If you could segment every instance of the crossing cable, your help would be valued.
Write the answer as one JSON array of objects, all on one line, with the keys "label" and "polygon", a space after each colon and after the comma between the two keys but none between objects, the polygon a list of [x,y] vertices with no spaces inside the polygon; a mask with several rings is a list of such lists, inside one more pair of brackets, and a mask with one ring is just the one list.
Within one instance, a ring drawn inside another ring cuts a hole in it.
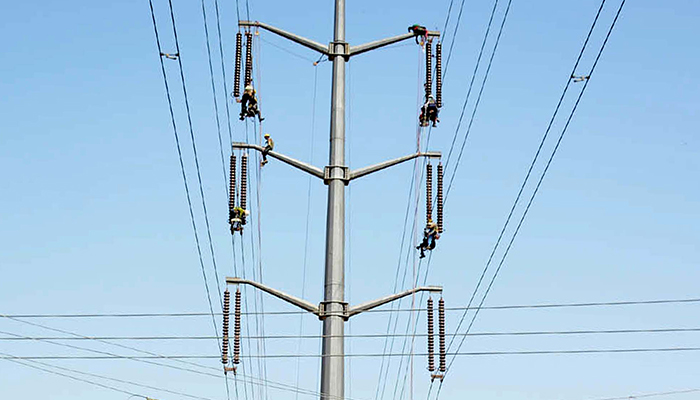
[{"label": "crossing cable", "polygon": [[[693,333],[700,332],[700,328],[652,328],[650,329],[599,329],[577,330],[533,331],[505,331],[485,332],[453,333],[457,336],[484,337],[517,336],[570,336],[624,334],[648,334],[671,333]],[[0,341],[27,341],[31,340],[42,341],[59,341],[102,340],[145,341],[171,341],[194,340],[216,340],[216,336],[182,336],[111,336],[67,337],[63,336],[45,337],[30,337],[24,336],[0,337]],[[401,337],[428,337],[427,333],[396,334],[390,335],[378,333],[373,334],[352,334],[342,335],[342,337],[353,339],[363,339],[384,338],[388,336]],[[340,335],[265,335],[264,339],[286,340],[317,339],[341,337]],[[240,338],[259,339],[262,337],[255,336],[249,337],[243,336]],[[0,330],[0,334],[11,335],[15,334]]]},{"label": "crossing cable", "polygon": [[31,364],[30,362],[37,362],[33,361],[28,362],[24,361],[20,361],[20,359],[16,358],[7,358],[8,356],[3,353],[0,353],[5,360],[18,364],[31,368],[43,371],[54,375],[61,376],[73,380],[89,384],[95,386],[129,395],[133,397],[140,397],[148,400],[147,396],[121,389],[108,385],[81,378],[63,373],[51,370]]},{"label": "crossing cable", "polygon": [[[567,130],[590,80],[589,78],[584,84],[562,130],[542,173],[513,234],[502,256],[498,266],[486,289],[478,307],[475,312],[467,328],[466,333],[469,332],[479,313],[480,309],[489,293],[502,267],[514,241],[517,236],[524,221],[547,173],[555,155]],[[622,0],[612,23],[608,31],[590,70],[588,76],[592,75],[599,61],[603,51],[617,22],[626,0]],[[464,336],[458,345],[456,353],[458,353],[465,340],[466,336]],[[448,371],[456,358],[453,357],[448,366]],[[441,386],[444,381],[441,381],[438,391],[439,396]]]},{"label": "crossing cable", "polygon": [[[447,56],[443,74],[443,81],[447,71],[451,57],[453,49],[461,19],[465,2],[465,0],[462,0],[460,6],[458,14],[457,19],[453,32],[450,45]],[[443,32],[446,32],[447,26],[449,19],[450,14],[453,4],[453,0],[451,0],[448,9],[447,15],[444,26]],[[441,37],[440,42],[445,41]],[[498,3],[498,1],[495,2]]]},{"label": "crossing cable", "polygon": [[[95,378],[107,380],[119,383],[131,385],[147,389],[155,390],[180,396],[200,400],[212,400],[211,398],[203,397],[172,390],[148,385],[126,380],[111,377],[92,373],[55,365],[35,360],[27,360],[33,364],[36,364],[61,371]],[[0,355],[9,357],[13,357],[12,355],[0,352]],[[136,396],[148,399],[149,398],[141,395],[132,394],[132,396]],[[21,363],[23,363],[16,360],[8,359],[10,361]]]},{"label": "crossing cable", "polygon": [[[480,351],[446,353],[447,356],[457,357],[510,356],[546,355],[573,355],[596,354],[623,354],[646,353],[675,353],[700,352],[700,347],[658,347],[656,348],[613,348],[591,349],[535,350]],[[305,358],[338,357],[370,358],[383,357],[404,357],[412,355],[422,357],[426,357],[428,353],[354,353],[356,354],[333,355],[311,354],[289,354],[255,355],[241,356],[242,358],[257,359],[255,358],[284,359],[300,357]],[[14,356],[10,357],[0,356],[0,359],[13,360],[109,360],[128,359],[147,360],[161,358],[156,356],[53,356],[30,355],[26,356]],[[220,354],[208,355],[187,354],[189,355],[168,355],[168,359],[220,359]]]},{"label": "crossing cable", "polygon": [[620,397],[616,397],[598,398],[592,400],[626,400],[642,398],[660,397],[667,396],[692,393],[696,392],[700,392],[700,389],[688,389],[684,390],[680,390],[662,392],[648,393],[644,394],[632,395]]},{"label": "crossing cable", "polygon": [[[563,303],[523,304],[502,305],[475,307],[446,307],[446,311],[485,310],[507,310],[540,309],[573,308],[631,306],[648,305],[691,304],[700,303],[700,298],[688,298],[684,299],[661,299],[630,301]],[[142,318],[165,317],[197,317],[210,316],[209,312],[183,312],[181,313],[100,313],[78,314],[0,314],[0,317],[11,318],[37,319],[56,318]],[[363,313],[415,312],[422,309],[402,308],[393,310],[381,309],[365,310]],[[264,315],[311,315],[306,311],[267,311]],[[254,312],[243,312],[242,315],[254,315]],[[214,313],[219,317],[222,313]]]},{"label": "crossing cable", "polygon": [[[160,42],[152,0],[149,0],[149,4],[158,50],[161,55],[159,58],[162,72],[173,130],[175,138],[179,161],[185,189],[189,212],[193,230],[198,257],[203,277],[210,312],[215,333],[218,335],[218,329],[216,324],[206,272],[196,223],[194,215],[189,186],[185,170],[180,142],[172,104],[172,100],[162,54],[163,54]],[[175,31],[174,21],[174,17],[172,13],[172,4],[170,3],[171,15],[173,23],[173,28]],[[176,39],[176,47],[179,61],[179,46]],[[181,62],[180,64],[180,70],[182,74]],[[191,118],[190,120],[190,130],[191,128]],[[188,118],[189,116],[189,107],[188,109]],[[183,81],[183,89],[184,87],[184,79]]]},{"label": "crossing cable", "polygon": [[[124,359],[201,375],[217,378],[228,377],[212,373],[185,367],[162,363],[150,360],[154,359],[165,359],[179,362],[183,364],[187,364],[207,370],[219,372],[219,368],[212,367],[188,361],[185,359],[193,359],[212,358],[208,356],[169,356],[150,352],[134,347],[122,345],[102,340],[99,338],[85,336],[72,332],[50,327],[45,325],[31,323],[27,321],[15,320],[18,322],[24,323],[49,330],[74,336],[81,339],[86,339],[93,340],[114,346],[146,354],[148,356],[126,356],[79,346],[74,346],[61,343],[50,343],[56,345],[85,351],[102,355],[92,359]],[[273,388],[281,390],[297,390],[299,393],[317,396],[321,393],[312,391],[273,381],[258,378],[239,373],[236,377],[243,378],[244,383],[249,383],[256,386],[268,385]],[[43,357],[40,359],[86,359],[88,358],[77,356],[60,356],[49,358]],[[30,340],[37,340],[49,343],[46,338],[31,338]],[[26,357],[9,357],[5,359],[29,359]],[[35,356],[30,359],[37,359]]]},{"label": "crossing cable", "polygon": [[221,65],[222,78],[222,82],[224,90],[225,106],[227,120],[229,139],[229,144],[233,141],[229,103],[228,98],[228,94],[226,70],[224,62],[223,42],[221,32],[220,16],[218,0],[214,0],[216,21],[218,41],[219,47],[219,53]]}]

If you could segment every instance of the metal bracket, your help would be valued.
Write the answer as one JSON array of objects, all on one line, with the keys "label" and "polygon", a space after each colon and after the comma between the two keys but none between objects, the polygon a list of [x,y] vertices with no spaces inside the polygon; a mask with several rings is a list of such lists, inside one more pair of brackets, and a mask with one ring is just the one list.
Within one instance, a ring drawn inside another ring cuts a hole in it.
[{"label": "metal bracket", "polygon": [[[331,41],[328,46],[328,59],[331,60],[337,56],[343,56],[347,61],[350,56],[350,47],[348,43],[343,41]],[[337,53],[335,49],[336,49],[336,45],[343,45],[343,53]]]},{"label": "metal bracket", "polygon": [[[328,185],[332,179],[339,179],[343,181],[346,186],[348,185],[351,178],[350,169],[346,166],[335,165],[337,166],[325,166],[324,169],[323,176],[324,184]],[[343,172],[343,176],[340,178],[336,178],[332,177],[332,170],[336,168],[340,168]]]},{"label": "metal bracket", "polygon": [[[319,302],[318,311],[318,316],[319,320],[322,320],[329,316],[341,316],[346,322],[349,318],[349,307],[347,302],[331,301],[325,301],[320,303]],[[339,304],[344,308],[340,313],[336,312],[328,311],[326,305],[334,303]]]}]

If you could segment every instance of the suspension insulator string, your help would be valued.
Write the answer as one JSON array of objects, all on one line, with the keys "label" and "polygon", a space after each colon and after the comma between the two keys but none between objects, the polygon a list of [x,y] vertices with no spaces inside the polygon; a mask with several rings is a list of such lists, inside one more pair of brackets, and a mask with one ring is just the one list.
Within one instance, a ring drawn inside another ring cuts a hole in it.
[{"label": "suspension insulator string", "polygon": [[426,57],[426,72],[425,93],[426,102],[428,98],[432,93],[432,41],[430,38],[426,43],[425,51]]},{"label": "suspension insulator string", "polygon": [[445,328],[445,308],[444,299],[441,297],[439,300],[438,305],[439,333],[438,331],[439,339],[439,371],[444,375],[446,368],[446,351]]},{"label": "suspension insulator string", "polygon": [[246,87],[251,84],[252,80],[252,52],[253,42],[252,33],[246,32],[246,49],[245,72],[245,79],[244,83]]},{"label": "suspension insulator string", "polygon": [[437,222],[439,234],[443,232],[443,166],[441,162],[437,165]]},{"label": "suspension insulator string", "polygon": [[221,349],[222,353],[222,364],[226,367],[228,363],[229,334],[229,325],[230,303],[230,293],[227,288],[224,293],[223,306],[223,324],[222,347]]},{"label": "suspension insulator string", "polygon": [[438,108],[442,108],[442,54],[441,56],[442,50],[442,45],[440,41],[436,45],[436,104]]},{"label": "suspension insulator string", "polygon": [[234,315],[234,327],[233,364],[240,364],[241,335],[241,294],[240,289],[237,289],[235,294]]},{"label": "suspension insulator string", "polygon": [[432,221],[432,189],[433,183],[432,179],[433,175],[432,173],[433,171],[432,166],[429,161],[426,165],[426,224]]},{"label": "suspension insulator string", "polygon": [[[248,159],[248,155],[244,153],[241,158],[241,180],[240,197],[240,206],[242,209],[247,211],[247,181]],[[246,218],[245,211],[241,217],[241,224],[244,225],[246,224]],[[242,229],[241,232],[242,235]]]},{"label": "suspension insulator string", "polygon": [[230,159],[230,171],[229,202],[229,208],[230,218],[232,218],[232,213],[235,207],[236,185],[236,158],[235,154],[231,154]]},{"label": "suspension insulator string", "polygon": [[234,95],[237,99],[240,95],[240,79],[242,56],[242,35],[240,31],[236,35],[235,63],[234,82]]},{"label": "suspension insulator string", "polygon": [[433,300],[430,296],[427,301],[427,320],[428,328],[427,326],[428,354],[428,369],[431,373],[435,371],[434,354],[434,321],[433,304]]}]

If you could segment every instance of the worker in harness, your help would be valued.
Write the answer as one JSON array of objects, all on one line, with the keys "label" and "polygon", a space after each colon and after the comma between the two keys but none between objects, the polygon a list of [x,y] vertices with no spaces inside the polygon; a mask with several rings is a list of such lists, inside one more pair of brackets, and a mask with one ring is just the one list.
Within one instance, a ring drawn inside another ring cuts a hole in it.
[{"label": "worker in harness", "polygon": [[[409,33],[413,33],[415,37],[416,43],[421,45],[426,41],[427,37],[427,33],[428,31],[426,27],[416,24],[415,24],[408,27],[408,31]],[[419,44],[419,36],[421,41]]]},{"label": "worker in harness", "polygon": [[246,116],[247,117],[253,117],[258,116],[260,123],[264,120],[258,108],[258,104],[256,96],[256,92],[251,85],[247,85],[244,89],[244,92],[241,99],[236,99],[237,102],[241,103],[241,111],[239,117],[240,120],[244,120]]},{"label": "worker in harness", "polygon": [[234,232],[242,231],[245,223],[245,217],[250,213],[246,210],[237,205],[230,214],[231,233],[234,234]]},{"label": "worker in harness", "polygon": [[263,147],[262,155],[263,159],[261,162],[261,167],[268,163],[267,156],[270,151],[274,149],[274,142],[271,138],[269,133],[265,133],[264,137],[266,144],[264,148]]},{"label": "worker in harness", "polygon": [[420,245],[415,248],[420,249],[420,257],[421,259],[425,257],[425,250],[433,250],[436,245],[436,240],[439,239],[439,230],[437,225],[430,218],[424,230],[424,236],[423,240]]},{"label": "worker in harness", "polygon": [[421,109],[421,113],[419,119],[420,126],[426,127],[429,126],[429,123],[432,122],[432,127],[436,127],[438,122],[440,122],[438,115],[438,108],[433,96],[429,94],[428,99]]}]

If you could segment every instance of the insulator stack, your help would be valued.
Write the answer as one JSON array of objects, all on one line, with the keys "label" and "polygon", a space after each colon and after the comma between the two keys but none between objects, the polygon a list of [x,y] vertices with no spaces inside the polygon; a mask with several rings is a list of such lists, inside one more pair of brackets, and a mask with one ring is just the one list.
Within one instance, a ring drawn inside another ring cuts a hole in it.
[{"label": "insulator stack", "polygon": [[434,323],[433,302],[432,298],[428,298],[427,303],[427,318],[428,328],[427,332],[428,346],[428,370],[431,372],[435,371],[434,354]]},{"label": "insulator stack", "polygon": [[438,108],[442,107],[442,58],[441,54],[442,46],[440,40],[436,45],[436,104]]},{"label": "insulator stack", "polygon": [[[243,210],[247,210],[247,170],[248,158],[247,154],[243,154],[241,158],[242,158],[241,163],[241,176],[240,199],[240,206]],[[242,224],[245,224],[245,213],[241,217]]]},{"label": "insulator stack", "polygon": [[437,167],[437,220],[438,230],[441,234],[443,231],[443,166],[440,162]]},{"label": "insulator stack", "polygon": [[223,306],[223,339],[221,351],[222,351],[222,358],[221,360],[224,365],[228,364],[229,333],[229,325],[230,303],[230,293],[227,288],[224,293]]},{"label": "insulator stack", "polygon": [[242,35],[239,31],[236,35],[236,44],[235,61],[234,84],[234,96],[239,98],[240,94],[240,79],[242,55]]},{"label": "insulator stack", "polygon": [[231,154],[230,159],[230,176],[229,199],[229,212],[232,213],[235,207],[235,199],[236,177],[236,156],[233,154]]},{"label": "insulator stack", "polygon": [[247,86],[252,82],[252,54],[253,38],[251,32],[246,32],[246,49],[245,72],[245,78],[244,85]]},{"label": "insulator stack", "polygon": [[233,357],[233,364],[240,364],[240,354],[241,324],[241,293],[238,288],[235,294],[234,317],[234,334]]},{"label": "insulator stack", "polygon": [[426,168],[426,224],[432,220],[432,190],[433,184],[432,173],[433,171],[431,163],[427,163]]},{"label": "insulator stack", "polygon": [[426,55],[426,72],[425,93],[426,102],[429,96],[432,94],[432,41],[428,40],[426,43],[425,53]]},{"label": "insulator stack", "polygon": [[439,371],[444,373],[446,370],[446,351],[445,328],[445,310],[444,299],[440,298],[438,303],[439,335]]}]

